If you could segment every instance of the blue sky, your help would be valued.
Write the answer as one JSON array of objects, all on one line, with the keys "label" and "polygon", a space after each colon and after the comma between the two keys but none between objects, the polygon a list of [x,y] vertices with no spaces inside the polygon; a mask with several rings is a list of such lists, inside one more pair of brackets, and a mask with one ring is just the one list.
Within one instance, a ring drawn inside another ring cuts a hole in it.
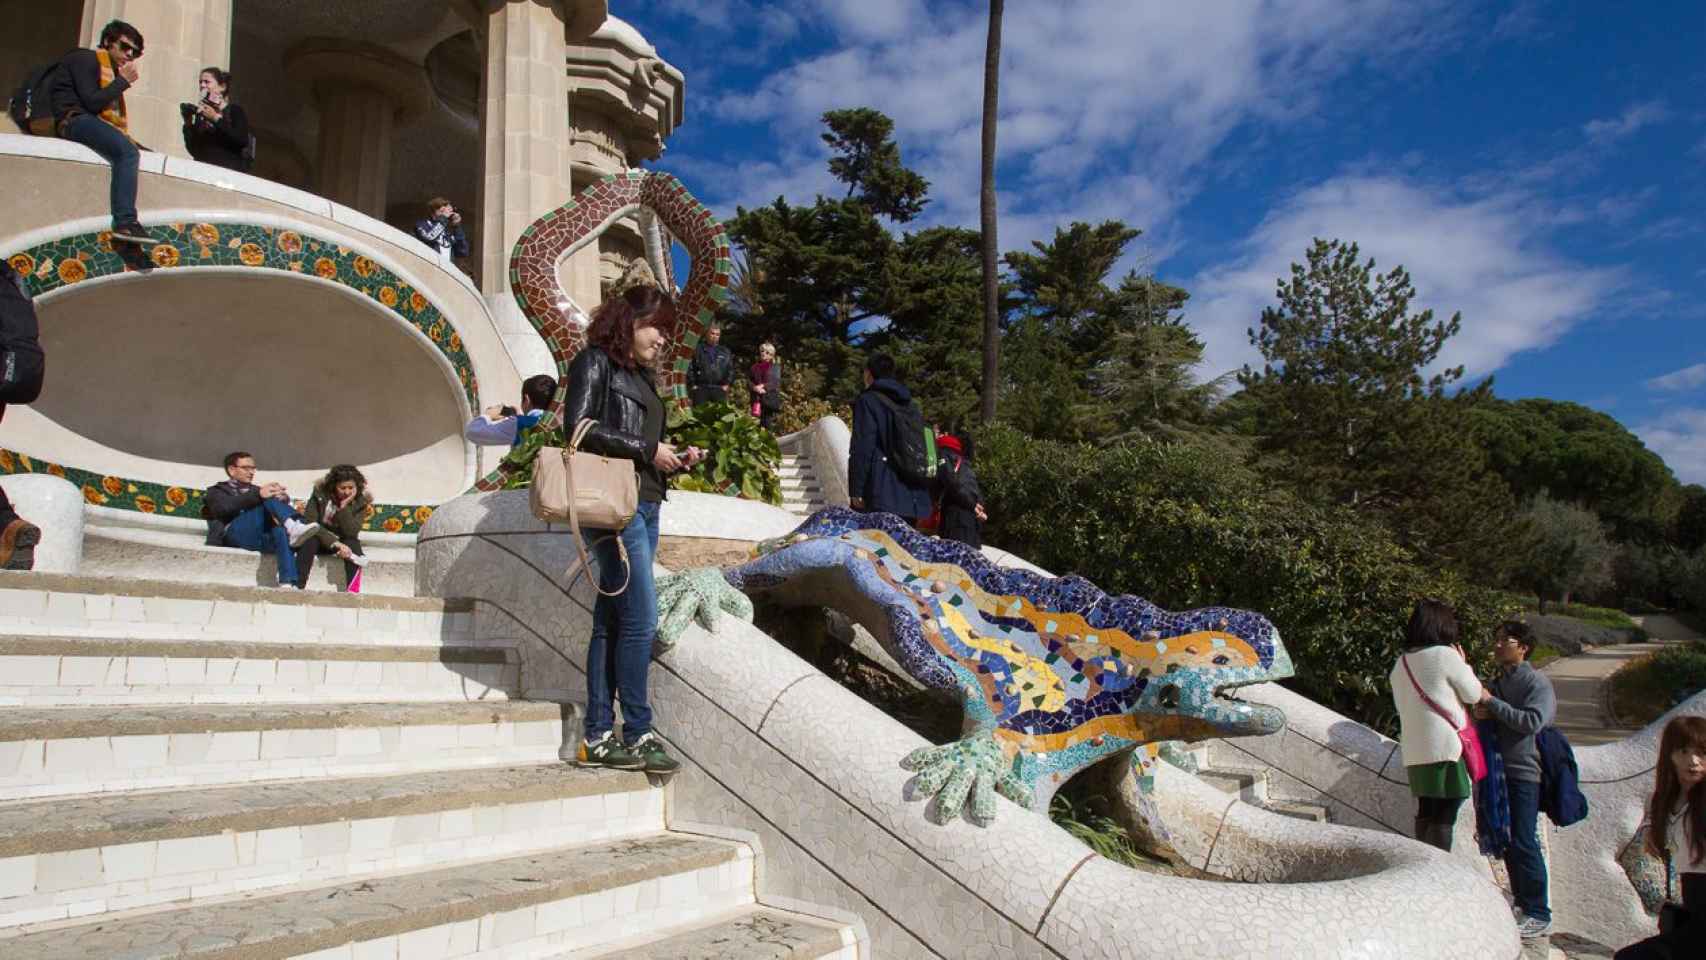
[{"label": "blue sky", "polygon": [[[1445,362],[1466,364],[1471,378],[1494,375],[1500,396],[1570,399],[1612,412],[1661,454],[1685,482],[1706,482],[1706,53],[1706,5],[1695,0],[1473,4],[1440,0],[1206,0],[1014,0],[1006,5],[1000,137],[1001,248],[1016,249],[1074,220],[1121,219],[1144,230],[1128,263],[1192,291],[1187,317],[1208,345],[1205,377],[1256,359],[1243,333],[1273,299],[1274,283],[1317,235],[1354,240],[1383,268],[1403,263],[1417,285],[1419,306],[1464,316]],[[688,76],[686,118],[657,167],[677,173],[716,211],[838,192],[827,174],[818,118],[827,109],[871,105],[893,116],[905,160],[933,182],[924,222],[976,226],[985,4],[963,0],[795,0],[650,0],[611,4]]]}]

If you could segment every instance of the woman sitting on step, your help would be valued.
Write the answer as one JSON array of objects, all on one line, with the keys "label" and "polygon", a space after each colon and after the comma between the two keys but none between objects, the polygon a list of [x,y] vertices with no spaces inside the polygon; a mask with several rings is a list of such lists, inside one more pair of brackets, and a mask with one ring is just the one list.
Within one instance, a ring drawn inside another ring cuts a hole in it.
[{"label": "woman sitting on step", "polygon": [[300,588],[306,589],[314,559],[317,555],[336,555],[345,562],[344,590],[356,577],[357,571],[367,563],[360,541],[360,535],[372,497],[365,477],[354,465],[340,464],[331,468],[325,476],[315,484],[313,491],[302,512],[305,516],[319,524],[320,530],[295,549]]}]

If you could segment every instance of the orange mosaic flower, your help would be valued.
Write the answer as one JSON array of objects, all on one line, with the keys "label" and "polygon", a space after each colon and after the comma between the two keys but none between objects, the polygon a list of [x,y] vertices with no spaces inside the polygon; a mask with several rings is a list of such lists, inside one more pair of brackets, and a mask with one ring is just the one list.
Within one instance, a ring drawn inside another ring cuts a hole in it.
[{"label": "orange mosaic flower", "polygon": [[303,263],[299,261],[291,261],[288,266],[289,270],[293,272],[299,273],[303,272]]},{"label": "orange mosaic flower", "polygon": [[283,231],[278,236],[276,242],[278,248],[285,253],[293,255],[301,252],[303,247],[302,237],[293,231]]},{"label": "orange mosaic flower", "polygon": [[150,255],[153,262],[157,267],[169,268],[177,266],[180,260],[180,254],[177,248],[168,244],[158,244],[153,247]]},{"label": "orange mosaic flower", "polygon": [[118,478],[110,476],[104,476],[101,481],[101,486],[108,495],[115,496],[122,495],[125,491],[125,482]]},{"label": "orange mosaic flower", "polygon": [[417,524],[425,523],[433,514],[433,508],[429,506],[418,506],[414,512],[414,519]]},{"label": "orange mosaic flower", "polygon": [[144,513],[152,514],[157,512],[157,504],[152,498],[145,494],[138,494],[133,498],[133,502],[137,510]]},{"label": "orange mosaic flower", "polygon": [[331,280],[336,278],[337,274],[337,267],[333,259],[322,257],[316,260],[314,267],[315,274],[321,278]]},{"label": "orange mosaic flower", "polygon": [[34,258],[25,253],[18,253],[9,258],[8,262],[12,269],[21,275],[27,275],[35,269],[36,264]]},{"label": "orange mosaic flower", "polygon": [[400,532],[403,528],[404,524],[400,518],[394,516],[386,519],[383,524],[383,529],[388,532]]},{"label": "orange mosaic flower", "polygon": [[442,322],[432,324],[428,332],[430,337],[433,341],[437,342],[443,339],[444,333],[444,326]]},{"label": "orange mosaic flower", "polygon": [[426,298],[418,292],[410,294],[409,304],[412,311],[418,313],[426,309],[428,305]]},{"label": "orange mosaic flower", "polygon": [[255,267],[262,265],[265,259],[265,253],[259,245],[252,243],[243,243],[239,249],[239,258],[244,265]]},{"label": "orange mosaic flower", "polygon": [[85,484],[82,488],[83,495],[87,503],[94,505],[104,505],[108,499],[90,484]]},{"label": "orange mosaic flower", "polygon": [[176,486],[166,488],[165,495],[167,502],[175,507],[182,507],[187,503],[188,495],[184,489]]},{"label": "orange mosaic flower", "polygon": [[388,285],[380,288],[378,295],[379,301],[388,308],[395,308],[399,299],[396,290]]},{"label": "orange mosaic flower", "polygon": [[460,351],[462,348],[462,342],[458,333],[453,332],[450,337],[448,344],[449,349],[453,351]]},{"label": "orange mosaic flower", "polygon": [[97,233],[97,248],[104,252],[111,253],[116,251],[111,242],[112,235],[110,231],[104,231]]},{"label": "orange mosaic flower", "polygon": [[60,263],[57,271],[59,279],[65,284],[72,284],[84,280],[87,276],[87,270],[80,260],[69,258]]},{"label": "orange mosaic flower", "polygon": [[189,232],[192,239],[203,246],[212,246],[218,244],[220,240],[220,234],[218,228],[210,223],[196,223]]},{"label": "orange mosaic flower", "polygon": [[367,257],[358,255],[353,262],[353,267],[358,276],[366,279],[375,273],[377,268],[375,263]]},{"label": "orange mosaic flower", "polygon": [[46,471],[49,475],[64,479],[65,477],[65,471],[63,467],[57,464],[47,464]]},{"label": "orange mosaic flower", "polygon": [[0,471],[11,473],[15,468],[15,462],[13,456],[9,450],[0,449]]},{"label": "orange mosaic flower", "polygon": [[364,508],[363,519],[365,521],[371,519],[376,512],[376,508],[371,504],[370,504]]}]

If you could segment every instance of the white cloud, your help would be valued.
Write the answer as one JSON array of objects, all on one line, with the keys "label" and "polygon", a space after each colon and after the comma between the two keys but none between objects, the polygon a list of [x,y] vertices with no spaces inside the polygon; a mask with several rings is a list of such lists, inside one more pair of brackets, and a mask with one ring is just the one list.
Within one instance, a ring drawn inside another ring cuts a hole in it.
[{"label": "white cloud", "polygon": [[1202,374],[1208,378],[1247,363],[1259,365],[1259,354],[1248,343],[1246,329],[1257,326],[1262,308],[1276,304],[1275,281],[1290,274],[1290,263],[1302,262],[1313,237],[1358,242],[1363,258],[1374,257],[1379,273],[1403,264],[1417,291],[1412,311],[1432,308],[1440,321],[1461,310],[1462,329],[1441,354],[1443,365],[1463,364],[1469,377],[1492,373],[1517,352],[1547,346],[1595,309],[1617,283],[1617,276],[1560,260],[1540,248],[1527,202],[1518,195],[1466,198],[1402,178],[1348,175],[1306,189],[1274,209],[1246,242],[1242,253],[1230,262],[1205,269],[1187,286],[1194,292],[1187,317],[1208,345]]},{"label": "white cloud", "polygon": [[1706,408],[1680,408],[1664,412],[1654,420],[1636,425],[1633,429],[1648,447],[1660,455],[1683,483],[1706,483]]},{"label": "white cloud", "polygon": [[1661,101],[1650,101],[1629,106],[1617,117],[1593,120],[1583,126],[1583,131],[1590,141],[1602,145],[1630,136],[1644,128],[1661,122],[1669,117],[1669,109]]},{"label": "white cloud", "polygon": [[1690,390],[1706,384],[1706,363],[1698,363],[1646,381],[1646,385],[1649,389],[1669,392]]}]

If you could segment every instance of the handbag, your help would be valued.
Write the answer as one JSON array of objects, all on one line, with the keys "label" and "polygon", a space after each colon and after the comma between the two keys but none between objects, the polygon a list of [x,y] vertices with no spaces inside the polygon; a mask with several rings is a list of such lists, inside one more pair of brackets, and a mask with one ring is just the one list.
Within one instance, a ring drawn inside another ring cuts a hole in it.
[{"label": "handbag", "polygon": [[633,461],[578,451],[580,444],[595,421],[590,418],[579,421],[566,448],[544,447],[536,455],[529,502],[534,516],[548,523],[567,523],[575,535],[578,558],[564,573],[567,586],[583,571],[590,571],[591,563],[582,529],[612,530],[624,568],[623,585],[613,592],[605,592],[594,580],[594,586],[602,595],[615,596],[625,591],[631,574],[626,549],[617,535],[632,521],[638,506],[638,480]]},{"label": "handbag", "polygon": [[[1487,774],[1487,766],[1480,739],[1474,724],[1466,709],[1464,725],[1455,731],[1462,745],[1463,758],[1472,782],[1480,782]],[[1400,661],[1419,697],[1436,713],[1450,725],[1451,717],[1424,693],[1407,662],[1407,657],[1401,656]]]},{"label": "handbag", "polygon": [[1668,937],[1676,933],[1692,919],[1690,911],[1673,899],[1673,886],[1674,872],[1671,856],[1667,850],[1665,857],[1666,879],[1665,901],[1660,906],[1658,918],[1659,935]]}]

